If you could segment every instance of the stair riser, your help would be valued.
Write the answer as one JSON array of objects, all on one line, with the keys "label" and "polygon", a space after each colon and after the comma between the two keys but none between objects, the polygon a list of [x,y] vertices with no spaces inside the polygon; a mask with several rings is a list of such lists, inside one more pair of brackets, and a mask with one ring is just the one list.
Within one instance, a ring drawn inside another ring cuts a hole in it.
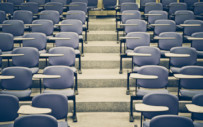
[{"label": "stair riser", "polygon": [[87,46],[89,45],[85,46],[84,51],[85,49],[85,53],[119,53],[120,51],[120,47],[118,46]]},{"label": "stair riser", "polygon": [[116,32],[114,33],[116,34],[88,34],[87,41],[115,41],[117,39]]},{"label": "stair riser", "polygon": [[96,24],[90,24],[89,27],[89,31],[115,31],[116,29],[116,24],[112,24],[110,25],[106,24],[108,25]]}]

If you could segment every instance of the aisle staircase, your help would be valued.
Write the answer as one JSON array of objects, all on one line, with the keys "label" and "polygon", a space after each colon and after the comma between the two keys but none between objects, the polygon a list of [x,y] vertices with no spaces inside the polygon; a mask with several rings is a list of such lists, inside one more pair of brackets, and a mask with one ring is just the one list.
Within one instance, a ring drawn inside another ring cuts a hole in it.
[{"label": "aisle staircase", "polygon": [[[78,82],[79,90],[78,88],[79,95],[76,96],[77,108],[77,112],[78,122],[74,124],[70,118],[68,121],[71,127],[132,127],[135,125],[139,126],[140,114],[138,113],[134,113],[135,118],[135,122],[131,123],[129,121],[129,114],[130,96],[126,94],[126,87],[127,71],[130,70],[131,64],[131,59],[125,59],[123,63],[123,74],[119,74],[120,56],[119,51],[120,45],[116,41],[116,37],[115,18],[99,18],[91,17],[90,19],[88,37],[88,42],[84,46],[84,57],[82,57],[82,74],[78,74]],[[177,80],[171,77],[170,76],[169,87],[169,91],[176,94],[177,86]],[[180,107],[180,112],[185,112],[186,110],[184,106],[185,102],[181,102]],[[164,59],[160,61],[162,65],[167,67],[168,60]],[[40,67],[43,68],[45,61],[40,61]],[[29,104],[32,102],[21,102],[21,104]],[[72,108],[72,103],[70,101],[70,112]],[[134,82],[132,79],[130,85],[133,86]],[[35,81],[35,87],[38,87],[37,81]],[[182,113],[186,116],[189,116],[189,114]],[[40,94],[37,90],[35,94]],[[69,113],[71,118],[72,113]]]}]

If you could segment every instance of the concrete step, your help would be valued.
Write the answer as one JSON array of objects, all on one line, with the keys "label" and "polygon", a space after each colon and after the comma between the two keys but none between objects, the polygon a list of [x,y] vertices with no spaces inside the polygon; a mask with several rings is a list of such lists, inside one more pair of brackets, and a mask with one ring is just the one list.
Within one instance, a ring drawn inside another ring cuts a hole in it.
[{"label": "concrete step", "polygon": [[117,36],[116,35],[116,30],[112,31],[113,30],[109,31],[89,31],[87,37],[87,41],[116,41]]},{"label": "concrete step", "polygon": [[[111,69],[109,68],[114,69],[119,69],[120,67],[120,54],[118,53],[85,53],[85,57],[82,58],[82,68],[87,69],[108,69],[106,68]],[[131,63],[132,59],[130,58],[126,58],[124,59],[123,60],[123,68],[127,68],[130,69],[131,67]],[[167,67],[168,65],[168,60],[166,59],[162,59],[161,61],[161,65]]]},{"label": "concrete step", "polygon": [[[127,82],[127,70],[125,70],[123,74],[119,74],[117,69],[85,69],[82,71],[83,73],[78,75],[78,80],[79,78],[78,84],[79,88],[114,88],[121,87],[126,88]],[[177,87],[178,85],[177,79],[176,79],[173,77],[169,77],[169,81],[168,86],[171,87]],[[135,85],[135,81],[136,80],[132,79],[130,81],[130,86],[134,87],[133,86]]]},{"label": "concrete step", "polygon": [[114,41],[89,41],[87,42],[89,43],[84,45],[84,49],[85,53],[119,53],[120,51],[120,45],[116,43],[118,42]]},{"label": "concrete step", "polygon": [[92,19],[90,23],[89,21],[89,31],[112,31],[110,30],[115,31],[116,29],[116,23],[114,18],[113,20],[107,21],[102,21],[104,20],[100,21],[95,20],[97,21],[92,21]]},{"label": "concrete step", "polygon": [[[130,95],[126,95],[125,92],[126,92],[125,88],[119,87],[117,88],[80,88],[79,91],[79,95],[76,96],[77,108],[77,112],[129,112],[130,110]],[[187,112],[186,107],[185,109],[185,104],[192,103],[189,101],[180,101],[179,106],[179,112]],[[177,88],[168,88],[171,94],[175,95],[177,94],[176,89]],[[21,100],[20,105],[25,105],[23,104],[30,105],[31,103],[31,101],[22,101]],[[39,89],[34,89],[32,95],[33,96],[35,96],[39,94]],[[72,101],[69,101],[69,111],[71,111],[72,107]],[[133,102],[135,103],[133,104],[142,102],[141,100],[137,100]]]}]

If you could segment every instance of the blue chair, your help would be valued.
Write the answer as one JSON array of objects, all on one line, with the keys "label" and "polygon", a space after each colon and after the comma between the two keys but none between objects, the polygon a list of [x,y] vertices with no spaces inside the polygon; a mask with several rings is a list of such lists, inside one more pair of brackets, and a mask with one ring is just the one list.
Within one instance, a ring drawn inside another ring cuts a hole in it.
[{"label": "blue chair", "polygon": [[[154,24],[156,20],[165,19],[165,20],[168,19],[168,13],[165,11],[149,11],[148,15],[149,14],[152,14],[151,16],[149,15],[148,18],[148,23],[150,24]],[[157,15],[153,15],[154,14],[159,14]]]},{"label": "blue chair", "polygon": [[0,93],[1,94],[6,94],[13,95],[19,98],[20,99],[24,100],[25,99],[29,99],[31,94],[32,80],[32,73],[30,69],[25,67],[8,67],[4,69],[3,68],[2,75],[15,76],[15,78],[14,79],[10,79],[2,80],[1,86],[2,90]]},{"label": "blue chair", "polygon": [[[71,47],[75,50],[76,58],[78,54],[79,55],[80,55],[79,46],[79,37],[77,33],[71,32],[61,32],[57,34],[56,33],[56,37],[61,38],[70,38],[70,40],[56,40],[55,43],[56,47]],[[83,45],[81,50],[82,50],[81,53],[82,51],[82,55],[83,53]]]},{"label": "blue chair", "polygon": [[159,115],[161,116],[157,116],[153,118],[150,122],[150,127],[164,127],[162,126],[167,127],[194,127],[192,120],[186,117],[174,115]]},{"label": "blue chair", "polygon": [[[158,106],[164,106],[168,107],[169,110],[168,111],[160,112],[142,112],[141,115],[141,119],[143,116],[145,120],[146,119],[152,119],[156,116],[169,115],[178,115],[179,109],[179,105],[178,98],[176,96],[169,94],[151,93],[153,94],[147,94],[147,95],[143,97],[143,103],[147,105]],[[151,121],[146,121],[142,122],[142,118],[141,121],[141,127],[143,122],[143,127],[151,127],[150,125]]]},{"label": "blue chair", "polygon": [[[143,46],[149,46],[150,44],[150,34],[145,32],[131,32],[127,34],[126,37],[137,37],[137,39],[131,39],[121,40],[120,43],[120,69],[119,73],[122,74],[123,71],[122,70],[123,66],[122,68],[122,62],[123,58],[132,58],[132,56],[128,56],[128,53],[134,52],[133,51],[136,47]],[[124,42],[124,53],[121,52],[123,52],[122,49],[122,45]],[[127,47],[126,49],[128,50],[125,50],[125,48],[126,46]],[[133,70],[133,65],[132,68]]]},{"label": "blue chair", "polygon": [[[74,32],[78,34],[79,36],[80,41],[83,43],[83,35],[82,37],[83,26],[82,22],[80,20],[72,19],[66,19],[68,20],[64,20],[60,23],[63,24],[72,24],[67,26],[61,26],[60,28],[62,33],[63,32]],[[87,33],[86,31],[85,37],[85,41],[87,41]]]},{"label": "blue chair", "polygon": [[6,13],[4,11],[0,11],[0,23],[2,24],[5,19],[6,21]]},{"label": "blue chair", "polygon": [[172,49],[171,47],[170,53],[181,54],[189,54],[189,56],[187,57],[172,57],[170,58],[169,67],[171,71],[171,73],[180,73],[181,67],[192,65],[195,65],[197,62],[197,53],[195,49],[194,48],[186,47],[173,47]]},{"label": "blue chair", "polygon": [[[135,90],[137,98],[141,98],[145,95],[149,93],[157,92],[162,93],[168,93],[168,90],[164,88],[167,88],[168,82],[168,69],[167,69],[164,67],[156,65],[147,65],[145,66],[140,67],[138,71],[137,72],[138,74],[149,75],[154,75],[158,76],[158,79],[150,79],[152,80],[146,79],[137,79],[136,84],[136,90]],[[160,89],[158,90],[152,91],[154,90],[152,89]],[[140,89],[143,88],[148,88],[148,90],[146,89]]]},{"label": "blue chair", "polygon": [[25,115],[27,116],[22,116],[18,118],[14,121],[14,127],[29,127],[27,126],[32,127],[58,127],[58,125],[57,121],[54,117],[47,115]]},{"label": "blue chair", "polygon": [[128,33],[133,32],[146,32],[147,30],[147,25],[146,21],[137,19],[129,19],[131,20],[127,20],[126,23],[127,24],[138,24],[134,26],[125,26],[124,31],[127,35]]},{"label": "blue chair", "polygon": [[23,38],[34,38],[34,40],[23,40],[23,47],[33,47],[38,49],[39,50],[39,54],[43,53],[47,53],[46,52],[47,38],[45,34],[41,33],[40,33],[34,32],[36,33],[30,33],[24,34]]},{"label": "blue chair", "polygon": [[150,24],[154,24],[156,20],[167,20],[168,18],[168,13],[165,11],[149,11],[149,13],[147,13],[152,15],[147,16],[148,18],[148,30],[153,30],[154,27],[152,26],[150,26]]},{"label": "blue chair", "polygon": [[24,25],[23,21],[19,20],[6,20],[2,23],[4,24],[8,24],[10,25],[6,25],[2,26],[2,32],[9,33],[13,34],[13,36],[22,36],[24,33]]},{"label": "blue chair", "polygon": [[[135,90],[135,95],[132,95],[130,101],[130,122],[132,122],[134,121],[133,112],[133,101],[136,100],[141,99],[146,96],[154,93],[159,94],[167,94],[169,93],[167,89],[166,90],[168,83],[168,72],[167,68],[161,66],[155,65],[147,65],[140,67],[140,68],[137,73],[137,74],[146,75],[150,75],[157,76],[157,78],[155,79],[136,79]],[[161,100],[156,98],[154,101],[155,102],[159,101]],[[142,89],[142,88],[146,88],[147,89]],[[161,103],[160,101],[159,105]],[[168,105],[168,100],[167,103]],[[146,123],[145,125],[147,125]],[[155,101],[156,100],[158,101]],[[141,125],[142,127],[142,124]]]},{"label": "blue chair", "polygon": [[126,44],[127,50],[125,51],[124,49],[124,53],[134,52],[133,51],[136,47],[143,46],[149,46],[150,44],[150,35],[148,33],[144,32],[130,32],[125,36],[128,37],[139,37],[139,39],[134,39],[136,40],[130,39],[126,39]]},{"label": "blue chair", "polygon": [[78,2],[73,2],[71,3],[70,4],[69,10],[71,11],[75,10],[84,11],[86,15],[88,13],[87,4],[88,3]]},{"label": "blue chair", "polygon": [[34,2],[38,4],[39,5],[45,5],[46,1],[44,0],[28,0],[28,2]]},{"label": "blue chair", "polygon": [[148,11],[159,10],[163,10],[163,7],[161,3],[151,2],[149,2],[145,4],[144,13],[146,14],[150,12]]},{"label": "blue chair", "polygon": [[53,21],[53,24],[58,24],[60,20],[60,15],[58,11],[52,10],[43,10],[45,11],[41,11],[40,14],[39,19],[49,20]]},{"label": "blue chair", "polygon": [[[199,95],[195,95],[192,99],[192,104],[198,105],[199,106],[203,106],[203,94],[197,94]],[[191,117],[193,121],[194,120],[203,120],[203,114],[201,113],[192,113]],[[194,125],[195,127],[199,127],[203,126],[203,123],[195,122],[194,121]]]},{"label": "blue chair", "polygon": [[[179,79],[178,96],[181,100],[192,100],[192,99],[195,95],[202,94],[203,92],[202,88],[203,90],[202,83],[203,79],[197,79],[193,78],[195,79]],[[201,66],[185,66],[180,69],[180,74],[189,75],[203,75],[203,67]]]},{"label": "blue chair", "polygon": [[63,13],[63,4],[59,2],[48,2],[47,4],[46,2],[44,9],[47,10],[53,10],[58,11],[60,15]]},{"label": "blue chair", "polygon": [[203,11],[202,5],[203,7],[203,2],[197,2],[195,3],[194,4],[194,12],[196,19],[203,19],[202,13]]},{"label": "blue chair", "polygon": [[33,20],[33,13],[31,11],[23,10],[18,10],[14,12],[13,15],[13,19],[16,20],[20,20],[24,22],[24,24],[31,24]]},{"label": "blue chair", "polygon": [[[88,26],[89,23],[87,19],[86,15],[84,11],[76,10],[71,10],[73,11],[68,11],[66,15],[66,19],[75,19],[80,20],[83,24],[83,31],[87,32],[88,28],[89,24]],[[86,23],[87,20],[87,25]]]},{"label": "blue chair", "polygon": [[147,3],[152,2],[156,2],[156,0],[141,0],[140,3],[140,11],[144,11],[145,5]]},{"label": "blue chair", "polygon": [[38,73],[39,69],[38,65],[39,63],[39,53],[38,49],[31,47],[20,47],[22,48],[17,48],[13,50],[12,54],[25,54],[22,56],[12,57],[12,60],[13,66],[20,66],[29,68],[31,70],[32,74],[34,74]]},{"label": "blue chair", "polygon": [[98,1],[96,0],[88,0],[88,7],[92,9],[97,8]]},{"label": "blue chair", "polygon": [[170,19],[174,19],[175,12],[181,10],[187,10],[187,4],[186,3],[182,3],[172,2],[174,3],[170,3],[169,6],[169,17]]},{"label": "blue chair", "polygon": [[15,5],[21,5],[21,3],[24,3],[24,0],[7,0],[7,2],[13,3]]},{"label": "blue chair", "polygon": [[[57,79],[44,79],[43,82],[45,89],[43,93],[57,94],[61,94],[66,96],[66,103],[68,97],[68,100],[73,100],[73,121],[76,122],[77,122],[76,109],[76,96],[75,96],[77,92],[77,82],[74,83],[74,77],[75,73],[74,72],[70,67],[66,66],[50,66],[45,68],[43,74],[48,75],[60,75],[61,77]],[[59,113],[58,117],[56,116],[54,116],[58,119],[67,117],[67,115],[61,115]],[[62,110],[61,110],[63,114],[66,112]],[[52,101],[49,103],[53,103]],[[69,106],[64,106],[67,107]],[[33,106],[35,106],[34,104]],[[47,88],[49,89],[46,89]]]},{"label": "blue chair", "polygon": [[86,3],[88,6],[89,0],[72,0],[72,2],[79,2]]},{"label": "blue chair", "polygon": [[[202,40],[192,40],[192,44],[191,42],[192,45],[191,46],[197,50],[198,58],[203,58],[203,45]],[[195,32],[197,33],[193,33],[192,36],[192,37],[203,38],[203,32]]]},{"label": "blue chair", "polygon": [[[59,65],[70,66],[75,73],[77,74],[77,69],[75,67],[75,57],[76,57],[74,49],[70,47],[53,47],[55,48],[51,48],[49,51],[49,53],[54,54],[64,54],[64,56],[56,57],[49,57],[49,64],[52,65]],[[79,73],[81,73],[81,65],[79,65]],[[80,61],[79,63],[81,63]]]},{"label": "blue chair", "polygon": [[[0,94],[0,108],[1,106],[0,111],[0,122],[7,122],[15,120],[18,116],[18,112],[17,114],[19,107],[19,100],[16,96],[5,94]],[[13,127],[13,124],[3,124],[1,125],[0,126],[1,127]]]},{"label": "blue chair", "polygon": [[[123,15],[121,17],[121,21],[124,25],[125,24],[127,20],[134,19],[141,19],[141,13],[137,10],[127,10],[122,12]],[[133,14],[132,15],[128,15],[129,14]],[[128,14],[126,15],[124,14]]]},{"label": "blue chair", "polygon": [[117,4],[121,5],[123,3],[129,2],[134,3],[137,1],[135,0],[119,0],[119,3]]},{"label": "blue chair", "polygon": [[141,19],[141,15],[140,11],[136,10],[125,10],[124,12],[123,10],[121,17],[118,17],[117,15],[116,21],[116,25],[117,33],[118,35],[119,31],[124,31],[124,27],[120,26],[119,28],[118,25],[118,21],[121,21],[122,24],[126,24],[126,21],[132,19]]},{"label": "blue chair", "polygon": [[184,37],[190,36],[194,33],[199,32],[203,32],[203,21],[201,20],[187,20],[183,23],[186,24],[200,24],[200,26],[190,26],[184,27],[183,35],[186,36]]},{"label": "blue chair", "polygon": [[143,66],[148,65],[158,65],[160,64],[160,60],[161,54],[159,49],[155,47],[145,46],[139,46],[134,49],[134,53],[138,53],[149,54],[152,56],[133,56],[132,61],[132,71],[127,73],[127,89],[126,94],[129,95],[130,93],[130,89],[129,85],[130,79],[130,74],[135,73],[137,73],[139,69]]},{"label": "blue chair", "polygon": [[0,10],[5,11],[6,14],[13,15],[14,9],[14,4],[13,3],[5,2],[4,3],[0,3]]},{"label": "blue chair", "polygon": [[182,35],[176,32],[163,32],[159,34],[159,37],[163,38],[166,37],[171,37],[175,39],[159,39],[158,42],[158,46],[161,51],[161,56],[164,57],[165,57],[165,53],[170,52],[170,49],[174,47],[181,47],[183,42],[183,38]]},{"label": "blue chair", "polygon": [[176,11],[175,14],[175,19],[176,25],[179,25],[184,23],[184,21],[188,20],[192,20],[196,17],[194,17],[194,13],[192,11],[184,10],[178,10],[180,11]]},{"label": "blue chair", "polygon": [[63,6],[67,4],[67,0],[50,0],[50,2],[59,2],[63,4]]},{"label": "blue chair", "polygon": [[22,5],[21,8],[21,10],[25,10],[30,11],[34,14],[37,14],[39,11],[39,4],[35,2],[28,2],[20,4]]},{"label": "blue chair", "polygon": [[108,10],[114,10],[116,6],[117,2],[117,0],[103,0],[103,9]]},{"label": "blue chair", "polygon": [[9,33],[0,33],[0,39],[1,37],[0,42],[0,48],[2,52],[2,54],[11,54],[14,47],[13,35]]},{"label": "blue chair", "polygon": [[170,3],[177,2],[177,0],[161,0],[162,6],[163,4],[163,9],[168,11],[169,9],[169,5]]},{"label": "blue chair", "polygon": [[42,94],[35,96],[32,100],[32,106],[34,107],[43,108],[47,108],[51,109],[51,113],[49,115],[53,116],[54,117],[58,120],[63,119],[65,119],[65,121],[62,121],[58,122],[58,126],[61,127],[68,127],[67,119],[68,111],[68,100],[66,96],[59,94],[51,93],[53,94]]},{"label": "blue chair", "polygon": [[[5,21],[7,17],[6,18],[6,14],[5,11],[1,11],[0,9],[0,24],[3,24],[3,21]],[[2,31],[2,26],[0,26],[0,30]]]},{"label": "blue chair", "polygon": [[199,2],[198,0],[184,0],[184,3],[186,3],[188,7],[189,10],[193,10],[193,9],[194,5],[193,7],[194,3]]},{"label": "blue chair", "polygon": [[120,11],[121,13],[126,10],[138,10],[138,5],[136,3],[128,2],[124,2],[126,3],[122,3],[120,6]]},{"label": "blue chair", "polygon": [[154,27],[154,36],[159,36],[160,33],[165,32],[176,32],[176,23],[172,20],[157,20],[156,19],[155,24],[165,24],[167,25],[162,25],[158,26],[158,25]]},{"label": "blue chair", "polygon": [[32,32],[40,32],[46,34],[46,36],[52,36],[53,34],[54,26],[53,21],[49,20],[41,19],[39,20],[35,20],[31,23],[34,24],[38,24],[40,25],[32,26],[31,28]]}]

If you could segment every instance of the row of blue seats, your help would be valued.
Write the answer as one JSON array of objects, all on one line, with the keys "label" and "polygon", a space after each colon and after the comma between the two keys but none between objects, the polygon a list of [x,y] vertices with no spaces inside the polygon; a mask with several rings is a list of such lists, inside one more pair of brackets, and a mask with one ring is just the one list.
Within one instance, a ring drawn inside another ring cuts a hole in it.
[{"label": "row of blue seats", "polygon": [[[0,94],[0,101],[5,103],[0,103],[1,108],[0,111],[1,112],[0,117],[1,122],[10,121],[16,120],[13,122],[15,123],[0,125],[3,127],[28,127],[26,126],[35,127],[37,126],[42,127],[46,126],[53,127],[69,127],[67,122],[68,108],[67,98],[63,95],[57,94],[43,94],[35,96],[32,100],[32,106],[38,109],[45,108],[51,109],[51,113],[48,115],[41,115],[37,114],[33,115],[27,115],[19,117],[18,113],[27,114],[25,113],[32,114],[28,111],[20,112],[19,107],[19,102],[18,98],[12,95]],[[191,119],[182,116],[178,116],[179,108],[178,98],[176,96],[169,94],[154,93],[150,94],[144,96],[142,104],[135,104],[135,110],[141,113],[141,126],[148,127],[172,127],[170,126],[177,127],[202,127],[202,123],[197,122],[193,122],[193,120],[202,120],[202,112],[194,109],[196,107],[202,107],[203,94],[200,94],[193,97],[191,105],[195,107],[191,109],[190,105],[186,105],[188,109],[192,115]],[[65,119],[65,121],[56,121],[60,119]],[[142,121],[146,119],[150,119],[150,121]],[[144,109],[143,107],[147,108],[149,109]],[[20,107],[21,108],[24,106]]]}]

